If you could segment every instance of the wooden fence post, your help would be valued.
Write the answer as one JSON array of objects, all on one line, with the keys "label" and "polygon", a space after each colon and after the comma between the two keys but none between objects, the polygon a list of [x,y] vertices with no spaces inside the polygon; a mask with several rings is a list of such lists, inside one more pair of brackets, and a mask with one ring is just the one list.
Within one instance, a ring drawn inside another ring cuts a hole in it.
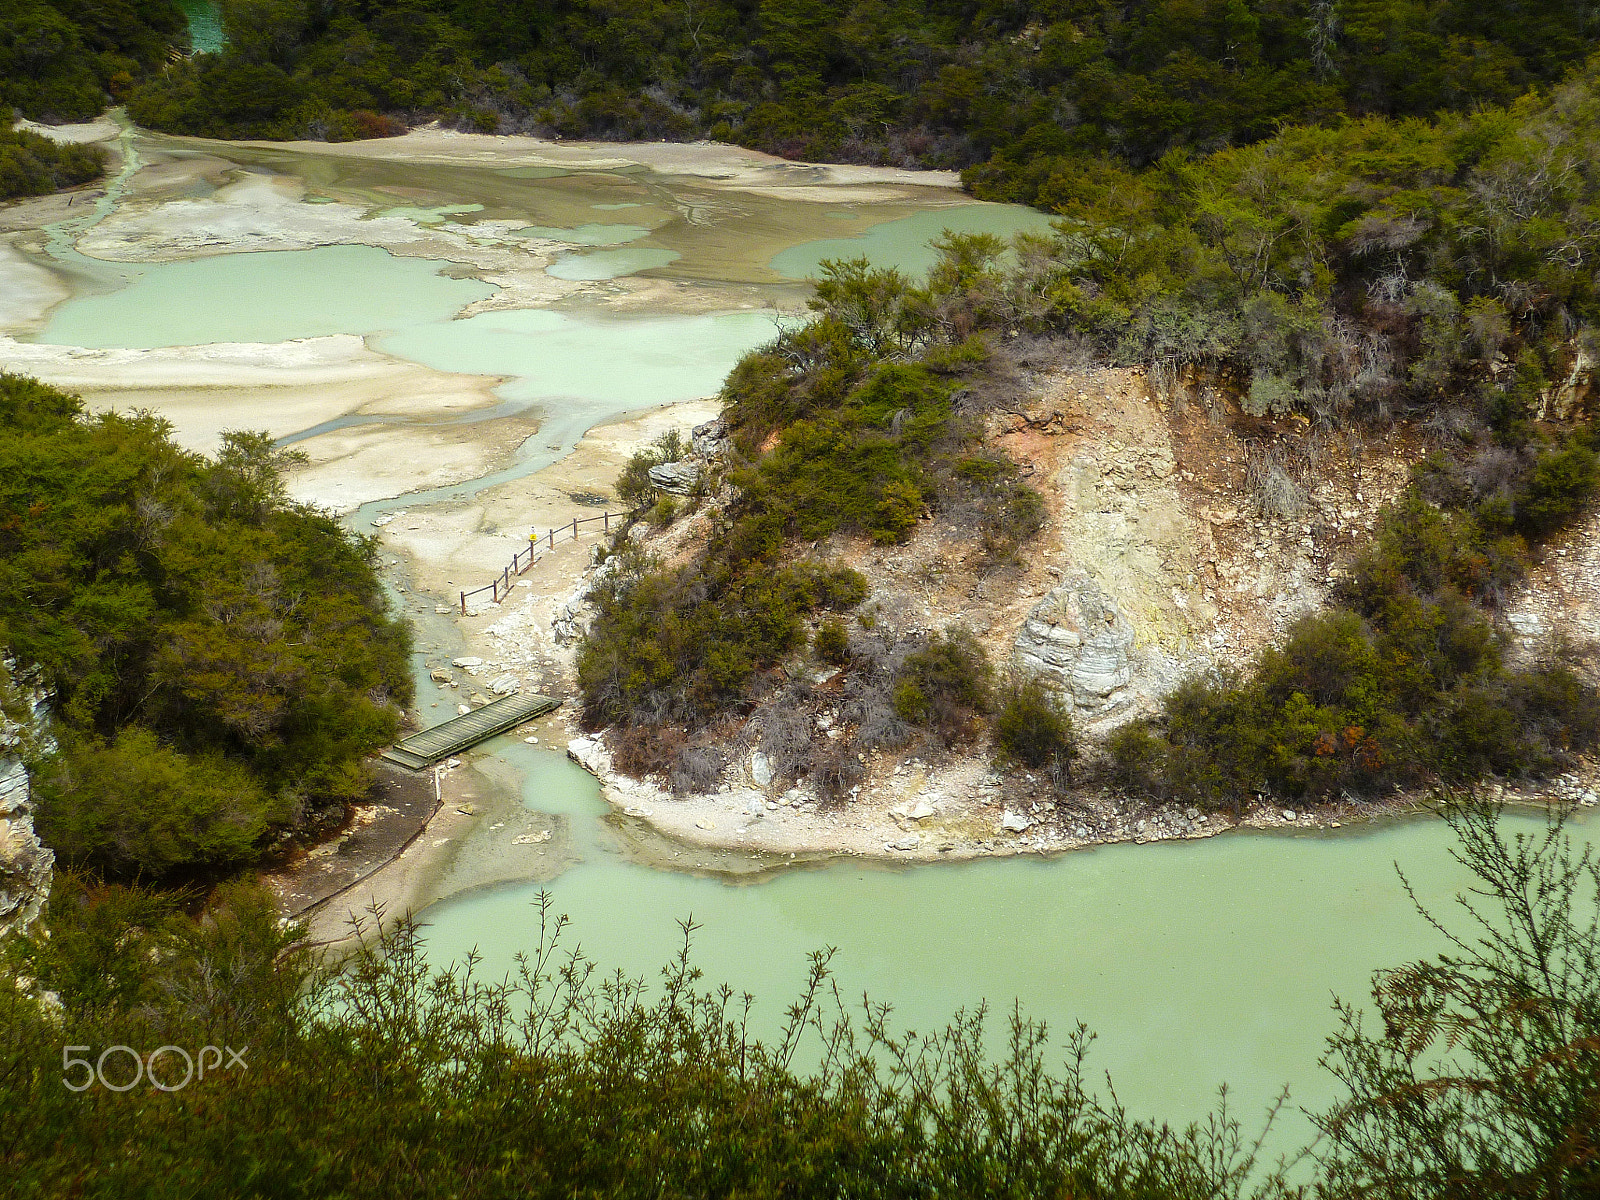
[{"label": "wooden fence post", "polygon": [[460,606],[462,615],[465,616],[467,607],[466,604],[466,594],[463,590],[460,594]]}]

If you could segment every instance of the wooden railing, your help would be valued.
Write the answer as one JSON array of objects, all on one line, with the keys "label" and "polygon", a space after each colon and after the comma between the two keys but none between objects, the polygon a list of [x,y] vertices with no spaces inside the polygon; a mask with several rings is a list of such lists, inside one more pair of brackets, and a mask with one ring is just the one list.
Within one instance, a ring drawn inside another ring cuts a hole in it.
[{"label": "wooden railing", "polygon": [[532,535],[527,550],[518,551],[499,577],[476,590],[460,592],[460,607],[463,616],[467,614],[468,600],[486,591],[491,592],[493,602],[498,602],[509,594],[515,578],[526,572],[538,560],[540,548],[553,549],[559,537],[577,539],[583,526],[599,522],[603,533],[609,530],[610,520],[634,517],[634,512],[606,513],[586,518],[576,518],[568,524],[549,529],[545,535]]}]

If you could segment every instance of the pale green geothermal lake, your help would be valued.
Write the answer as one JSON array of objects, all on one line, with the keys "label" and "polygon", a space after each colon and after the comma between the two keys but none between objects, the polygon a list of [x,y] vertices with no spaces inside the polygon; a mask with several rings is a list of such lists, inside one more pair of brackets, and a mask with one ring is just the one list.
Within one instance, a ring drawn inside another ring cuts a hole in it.
[{"label": "pale green geothermal lake", "polygon": [[[1062,1036],[1081,1020],[1099,1034],[1090,1069],[1110,1072],[1131,1111],[1183,1123],[1211,1109],[1218,1085],[1230,1085],[1233,1110],[1251,1130],[1284,1084],[1293,1085],[1293,1105],[1322,1106],[1334,1088],[1316,1062],[1334,1025],[1331,997],[1365,998],[1371,971],[1438,950],[1438,937],[1414,912],[1393,870],[1398,861],[1425,902],[1444,914],[1468,877],[1448,856],[1449,830],[1436,819],[1382,822],[1323,833],[1229,834],[1201,841],[1107,848],[1058,856],[901,868],[847,862],[726,874],[670,870],[671,848],[638,855],[622,818],[610,817],[593,779],[558,753],[503,737],[479,751],[521,773],[523,804],[561,819],[573,859],[547,885],[586,952],[605,966],[652,977],[679,944],[678,919],[702,923],[694,954],[710,985],[725,982],[757,996],[756,1029],[772,1032],[806,975],[808,951],[832,946],[843,993],[893,1003],[901,1023],[925,1031],[986,1000],[1000,1021],[1015,1000]],[[551,306],[459,315],[497,290],[450,263],[348,245],[127,266],[125,287],[82,293],[56,307],[34,340],[95,350],[278,341],[337,333],[364,335],[377,351],[449,371],[503,377],[502,401],[539,407],[545,423],[512,465],[489,477],[369,504],[350,519],[366,533],[373,512],[463,495],[552,462],[588,428],[627,410],[714,394],[738,356],[774,336],[779,306],[794,312],[803,297],[795,284],[825,259],[862,257],[918,276],[934,261],[926,243],[946,228],[986,233],[1049,232],[1042,214],[1004,206],[891,207],[878,220],[868,205],[810,206],[746,195],[742,244],[716,224],[687,218],[641,173],[521,168],[490,172],[296,158],[291,150],[254,148],[229,153],[370,197],[374,209],[412,203],[435,224],[493,219],[516,224],[522,237],[563,237],[571,248],[547,267],[558,279],[608,281],[644,272],[672,287],[703,289],[681,310],[616,311],[592,294]],[[430,952],[440,963],[480,950],[488,974],[501,974],[536,935],[533,882],[463,893],[425,909]],[[1293,1149],[1310,1127],[1291,1112],[1273,1145]],[[1593,840],[1597,822],[1592,814],[1575,817],[1574,834]],[[624,209],[629,226],[599,225],[595,212]],[[822,237],[792,245],[794,220]]]}]

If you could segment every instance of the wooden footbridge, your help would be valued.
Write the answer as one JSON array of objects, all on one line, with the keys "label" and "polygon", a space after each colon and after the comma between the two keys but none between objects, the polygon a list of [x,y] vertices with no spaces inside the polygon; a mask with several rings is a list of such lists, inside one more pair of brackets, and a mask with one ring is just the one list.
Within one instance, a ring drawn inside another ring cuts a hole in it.
[{"label": "wooden footbridge", "polygon": [[420,770],[527,721],[546,714],[561,706],[560,701],[538,694],[515,694],[501,699],[407,738],[381,753],[382,759],[413,770]]}]

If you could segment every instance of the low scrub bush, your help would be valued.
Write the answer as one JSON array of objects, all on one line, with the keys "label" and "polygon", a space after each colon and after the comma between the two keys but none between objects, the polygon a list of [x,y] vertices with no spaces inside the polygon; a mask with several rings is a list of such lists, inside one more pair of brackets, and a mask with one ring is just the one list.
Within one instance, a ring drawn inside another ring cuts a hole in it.
[{"label": "low scrub bush", "polygon": [[1079,752],[1076,736],[1070,716],[1036,677],[1010,679],[1003,692],[993,721],[993,738],[998,757],[1005,763],[1046,770],[1059,780],[1064,780]]},{"label": "low scrub bush", "polygon": [[820,623],[813,636],[813,651],[821,661],[836,666],[842,666],[849,662],[849,636],[843,620],[836,616],[830,616]]},{"label": "low scrub bush", "polygon": [[894,711],[906,723],[927,728],[947,746],[970,741],[983,717],[991,710],[993,673],[985,651],[968,631],[956,627],[932,638],[924,647],[909,654],[900,667],[894,689]]}]

